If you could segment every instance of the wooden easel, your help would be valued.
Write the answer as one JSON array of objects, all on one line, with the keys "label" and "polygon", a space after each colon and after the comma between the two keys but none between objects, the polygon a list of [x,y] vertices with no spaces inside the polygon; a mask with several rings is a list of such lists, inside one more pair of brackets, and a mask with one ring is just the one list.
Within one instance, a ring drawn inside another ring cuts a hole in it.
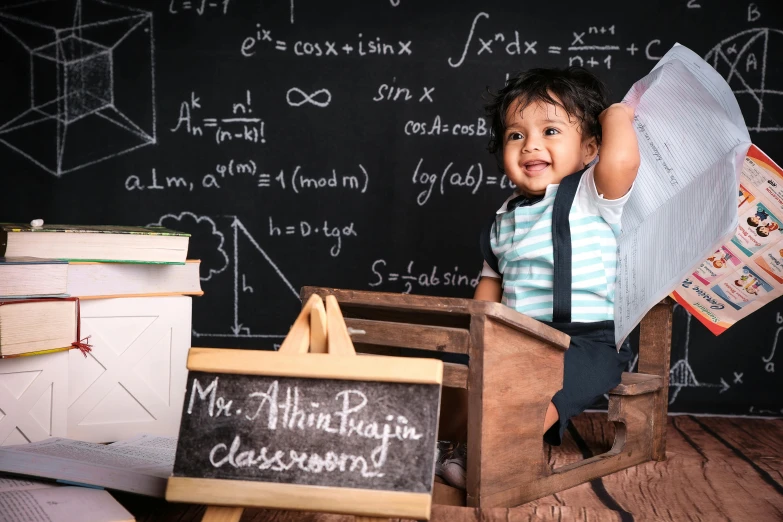
[{"label": "wooden easel", "polygon": [[[318,353],[326,353],[334,355],[355,356],[356,353],[336,298],[330,295],[326,297],[326,305],[319,295],[313,294],[305,304],[277,353],[295,354]],[[208,506],[201,522],[238,522],[244,512],[244,507]],[[356,522],[378,522],[390,520],[387,518],[356,516]],[[302,508],[307,508],[307,499],[302,499]],[[350,365],[350,360],[345,362]]]}]

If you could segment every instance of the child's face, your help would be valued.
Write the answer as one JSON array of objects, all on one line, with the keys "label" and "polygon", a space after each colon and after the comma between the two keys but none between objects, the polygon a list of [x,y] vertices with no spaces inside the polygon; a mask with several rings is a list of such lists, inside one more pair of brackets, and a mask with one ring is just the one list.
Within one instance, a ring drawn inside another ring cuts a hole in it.
[{"label": "child's face", "polygon": [[548,184],[559,184],[564,177],[580,170],[595,157],[598,149],[595,138],[583,139],[580,122],[575,118],[570,117],[562,107],[541,102],[532,102],[520,112],[518,104],[512,104],[507,112],[506,131],[503,141],[504,168],[507,176],[525,195],[543,195]]}]

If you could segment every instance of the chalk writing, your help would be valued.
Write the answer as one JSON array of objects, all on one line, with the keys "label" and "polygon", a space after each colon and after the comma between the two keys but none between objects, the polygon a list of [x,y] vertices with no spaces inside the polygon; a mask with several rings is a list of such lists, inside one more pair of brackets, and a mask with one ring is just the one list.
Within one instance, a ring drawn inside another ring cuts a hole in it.
[{"label": "chalk writing", "polygon": [[353,221],[344,226],[330,226],[327,220],[324,221],[322,226],[313,226],[307,221],[302,220],[292,225],[281,225],[275,224],[272,216],[270,216],[268,234],[270,237],[281,236],[292,236],[304,238],[309,237],[317,237],[320,233],[323,237],[330,238],[334,238],[335,243],[329,250],[331,256],[335,257],[339,256],[342,246],[342,241],[343,237],[358,237]]},{"label": "chalk writing", "polygon": [[191,92],[190,100],[180,102],[178,117],[175,126],[169,131],[175,133],[181,131],[196,137],[204,136],[205,129],[214,129],[214,138],[217,145],[235,140],[261,144],[266,143],[265,134],[265,123],[263,119],[253,116],[252,101],[250,91],[247,89],[244,101],[232,104],[230,115],[223,118],[205,117],[199,120],[195,118],[194,113],[202,108],[200,99],[195,92]]},{"label": "chalk writing", "polygon": [[[338,168],[327,169],[324,173],[305,171],[299,164],[292,169],[280,169],[279,173],[263,172],[255,160],[251,159],[239,160],[232,158],[224,163],[217,163],[211,171],[204,174],[197,174],[195,182],[191,181],[192,175],[160,176],[155,168],[151,169],[149,176],[134,174],[127,176],[124,181],[125,191],[151,191],[173,189],[192,191],[200,189],[218,190],[231,186],[230,182],[239,183],[249,179],[248,186],[254,186],[263,189],[275,189],[290,190],[296,194],[315,190],[328,191],[344,191],[366,193],[369,185],[369,174],[361,163],[353,173],[343,172],[338,173]],[[487,178],[486,184],[497,183]]]},{"label": "chalk writing", "polygon": [[387,261],[380,259],[374,261],[371,267],[372,281],[367,284],[371,287],[377,287],[387,282],[393,283],[399,281],[403,282],[404,288],[403,293],[412,293],[415,284],[417,289],[433,287],[469,287],[476,288],[480,275],[471,276],[460,271],[458,266],[454,266],[453,270],[438,273],[440,269],[435,265],[423,272],[414,271],[414,261],[409,261],[405,273],[386,271]]},{"label": "chalk writing", "polygon": [[348,41],[326,40],[297,40],[289,47],[288,41],[273,38],[271,30],[263,28],[258,22],[254,34],[247,36],[242,42],[240,48],[241,55],[245,57],[253,57],[262,45],[264,49],[272,48],[277,51],[284,52],[292,51],[295,56],[302,57],[315,57],[360,56],[411,56],[413,53],[411,40],[386,40],[379,37],[367,37],[358,32],[356,39]]},{"label": "chalk writing", "polygon": [[489,131],[485,119],[481,117],[477,118],[476,123],[464,123],[450,124],[444,123],[440,115],[436,115],[431,122],[425,122],[409,120],[405,124],[403,130],[406,135],[421,136],[439,136],[443,135],[460,136],[486,136]]},{"label": "chalk writing", "polygon": [[413,100],[421,103],[426,102],[434,102],[432,96],[435,90],[435,87],[422,87],[420,94],[418,90],[406,87],[401,87],[396,85],[396,78],[395,76],[389,84],[383,83],[378,87],[377,92],[371,99],[376,102],[393,101],[400,101],[405,102]]},{"label": "chalk writing", "polygon": [[369,439],[377,444],[367,456],[345,454],[336,446],[333,451],[325,450],[321,454],[288,448],[272,449],[268,446],[257,448],[243,448],[241,437],[236,434],[230,442],[218,442],[209,450],[209,462],[215,468],[226,466],[237,468],[249,467],[280,472],[294,468],[310,473],[357,472],[363,477],[381,477],[393,444],[419,441],[423,436],[422,432],[405,417],[384,411],[373,414],[366,394],[348,384],[330,397],[318,397],[317,401],[307,396],[307,391],[295,385],[283,384],[276,379],[249,392],[241,403],[237,397],[227,401],[219,392],[220,377],[214,377],[207,385],[194,378],[185,412],[188,416],[204,408],[210,418],[235,416],[236,422],[251,421],[256,430],[306,432],[323,432],[336,436],[332,439],[335,445],[341,445],[340,441],[351,437]]},{"label": "chalk writing", "polygon": [[448,163],[441,172],[426,172],[422,166],[425,159],[420,158],[414,170],[411,181],[414,186],[425,186],[424,190],[417,194],[416,201],[419,206],[425,205],[434,191],[444,195],[447,187],[463,188],[475,195],[484,184],[488,186],[495,185],[502,189],[513,189],[517,187],[506,176],[490,175],[485,176],[483,166],[479,163],[469,165],[466,171],[460,172],[452,169],[454,162]]},{"label": "chalk writing", "polygon": [[169,13],[175,15],[185,12],[194,12],[201,17],[206,13],[216,12],[223,15],[227,14],[230,0],[210,1],[212,0],[170,0],[168,10]]},{"label": "chalk writing", "polygon": [[286,92],[286,100],[289,105],[293,107],[298,107],[308,103],[318,107],[327,107],[330,103],[332,99],[331,92],[327,89],[319,89],[310,94],[308,94],[299,88],[293,87]]}]

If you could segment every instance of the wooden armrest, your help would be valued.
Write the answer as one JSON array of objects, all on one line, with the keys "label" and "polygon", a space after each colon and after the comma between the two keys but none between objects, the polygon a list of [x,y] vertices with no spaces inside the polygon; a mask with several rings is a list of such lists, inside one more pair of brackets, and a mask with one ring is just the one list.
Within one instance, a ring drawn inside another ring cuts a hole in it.
[{"label": "wooden armrest", "polygon": [[430,313],[453,314],[460,314],[465,315],[469,314],[469,304],[471,299],[436,297],[384,292],[339,289],[320,287],[304,286],[299,293],[305,303],[311,294],[316,293],[322,296],[335,295],[340,305],[347,304],[358,307],[369,307],[412,312],[417,311]]},{"label": "wooden armrest", "polygon": [[663,384],[663,380],[660,376],[638,373],[623,372],[621,379],[621,383],[609,392],[611,395],[623,395],[627,396],[638,395],[654,392],[662,388]]},{"label": "wooden armrest", "polygon": [[482,314],[509,327],[559,347],[564,350],[568,348],[570,344],[570,336],[521,313],[520,313],[509,307],[500,303],[485,301],[471,300],[470,308],[474,315]]},{"label": "wooden armrest", "polygon": [[356,332],[351,334],[354,342],[372,345],[390,346],[453,353],[467,354],[469,350],[470,340],[469,330],[465,329],[438,326],[434,326],[354,318],[346,318],[345,321],[347,326]]}]

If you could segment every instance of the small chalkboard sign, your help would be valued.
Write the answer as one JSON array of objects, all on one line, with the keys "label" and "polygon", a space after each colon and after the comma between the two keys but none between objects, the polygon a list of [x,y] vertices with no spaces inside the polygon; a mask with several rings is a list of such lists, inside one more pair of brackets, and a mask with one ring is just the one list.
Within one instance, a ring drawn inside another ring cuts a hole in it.
[{"label": "small chalkboard sign", "polygon": [[[313,308],[324,311],[320,296],[314,295],[305,307],[279,352],[200,348],[191,348],[188,359],[189,373],[173,475],[168,484],[166,498],[171,501],[197,502],[225,506],[246,506],[331,512],[358,515],[428,519],[431,507],[437,430],[443,367],[439,360],[355,355],[335,298],[327,296],[326,316],[314,314],[317,320],[301,319]],[[308,322],[323,326],[326,336],[304,331],[300,327]],[[300,353],[311,343],[316,350],[326,349],[327,353]]]}]

